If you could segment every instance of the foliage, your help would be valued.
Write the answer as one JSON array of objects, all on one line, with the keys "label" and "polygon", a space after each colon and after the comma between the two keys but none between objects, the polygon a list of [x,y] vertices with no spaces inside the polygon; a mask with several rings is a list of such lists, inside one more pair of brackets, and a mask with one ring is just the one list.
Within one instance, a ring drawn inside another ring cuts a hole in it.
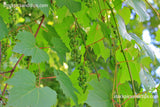
[{"label": "foliage", "polygon": [[[72,107],[70,106],[79,107],[132,107],[130,106],[141,107],[145,106],[150,107],[159,105],[160,89],[150,72],[155,67],[159,66],[159,63],[155,56],[155,54],[148,44],[143,41],[141,35],[144,29],[152,30],[159,25],[160,16],[157,9],[150,4],[147,0],[65,0],[10,0],[6,1],[0,0],[0,77],[0,88],[1,86],[0,95],[0,106],[13,107]],[[160,30],[151,32],[157,36],[155,38],[158,42],[159,38]],[[160,6],[159,2],[155,0],[155,5]],[[26,6],[21,5],[17,6],[13,4],[22,4]],[[158,95],[158,99],[154,97]],[[150,9],[150,13],[147,11]]]}]

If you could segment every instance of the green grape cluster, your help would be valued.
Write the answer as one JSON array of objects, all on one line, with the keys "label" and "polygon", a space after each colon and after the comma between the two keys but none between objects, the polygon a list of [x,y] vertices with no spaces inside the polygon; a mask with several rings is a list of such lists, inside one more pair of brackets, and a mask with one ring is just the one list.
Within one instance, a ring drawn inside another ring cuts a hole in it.
[{"label": "green grape cluster", "polygon": [[85,2],[85,5],[89,8],[91,8],[93,5],[94,0],[82,0],[80,1]]},{"label": "green grape cluster", "polygon": [[74,61],[75,66],[76,65],[80,64],[81,60],[80,49],[79,49],[82,43],[82,41],[81,36],[77,33],[79,32],[75,31],[71,30],[73,31],[68,31],[68,35],[70,39],[70,44],[69,44],[72,50],[71,53],[71,57],[72,59],[70,60]]},{"label": "green grape cluster", "polygon": [[83,92],[84,94],[88,86],[86,85],[87,79],[86,73],[87,73],[85,68],[82,63],[78,68],[79,74],[78,81],[79,79],[79,85],[83,90]]},{"label": "green grape cluster", "polygon": [[85,94],[85,92],[87,88],[87,84],[86,86],[87,79],[85,67],[81,62],[81,48],[80,50],[81,45],[84,45],[84,40],[82,40],[86,38],[81,36],[84,36],[80,34],[82,33],[84,32],[82,30],[81,28],[80,31],[82,31],[81,33],[79,33],[79,31],[73,31],[75,30],[69,31],[68,30],[68,35],[70,39],[70,46],[72,51],[71,52],[71,59],[74,63],[74,64],[77,68],[78,72],[79,70],[79,75],[78,79],[79,81],[79,85],[82,89]]}]

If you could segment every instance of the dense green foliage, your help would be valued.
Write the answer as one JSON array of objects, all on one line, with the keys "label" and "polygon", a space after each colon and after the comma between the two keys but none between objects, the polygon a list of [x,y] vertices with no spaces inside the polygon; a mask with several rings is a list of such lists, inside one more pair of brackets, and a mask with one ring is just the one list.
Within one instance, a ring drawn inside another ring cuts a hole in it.
[{"label": "dense green foliage", "polygon": [[[6,1],[0,0],[0,89],[0,106],[13,107],[97,107],[158,107],[160,103],[160,88],[157,83],[155,83],[154,78],[151,74],[152,69],[160,65],[153,51],[148,44],[143,41],[141,36],[144,29],[148,29],[154,34],[157,41],[159,40],[160,30],[152,30],[160,25],[160,15],[157,9],[152,6],[147,0],[10,0]],[[160,2],[157,0],[153,0],[157,6],[160,6]],[[150,12],[146,11],[150,8]]]}]

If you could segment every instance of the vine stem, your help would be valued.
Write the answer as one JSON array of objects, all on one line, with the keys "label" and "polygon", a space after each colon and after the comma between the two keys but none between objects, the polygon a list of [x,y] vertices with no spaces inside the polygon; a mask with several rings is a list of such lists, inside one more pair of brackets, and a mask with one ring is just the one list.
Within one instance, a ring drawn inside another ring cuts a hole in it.
[{"label": "vine stem", "polygon": [[102,38],[86,46],[86,48],[90,47],[90,46],[95,44],[105,39],[105,37]]},{"label": "vine stem", "polygon": [[51,76],[53,77],[41,77],[40,80],[43,79],[52,79],[57,77],[55,76]]},{"label": "vine stem", "polygon": [[43,14],[42,18],[41,23],[40,23],[38,28],[36,32],[34,37],[36,38],[39,31],[44,20],[45,16]]},{"label": "vine stem", "polygon": [[[113,15],[113,19],[115,23],[118,34],[118,38],[120,43],[120,47],[123,55],[126,62],[126,63],[129,73],[131,80],[132,85],[133,95],[137,95],[136,94],[133,78],[132,75],[128,61],[123,49],[121,38],[119,31],[118,25],[114,14],[113,9],[107,1],[106,2],[107,4],[111,10],[111,14]],[[133,103],[135,103],[135,107],[137,107],[137,102],[135,97],[134,100],[135,98],[135,102]]]},{"label": "vine stem", "polygon": [[[12,76],[14,71],[15,71],[15,69],[19,63],[22,59],[24,55],[25,54],[23,54],[16,63],[12,70],[9,72],[11,72],[9,76],[10,79],[11,77]],[[6,89],[8,85],[9,84],[6,84],[2,93],[2,97],[5,93]]]},{"label": "vine stem", "polygon": [[[9,76],[9,78],[11,78],[15,70],[15,69],[19,63],[22,59],[24,55],[25,54],[22,54],[18,61],[17,61],[15,65],[12,69],[13,70],[7,72],[11,72]],[[42,19],[36,32],[34,36],[36,38],[41,26],[43,22],[45,17],[44,16],[43,14]],[[7,88],[8,84],[6,84],[3,90],[2,95],[3,96],[4,95]]]}]

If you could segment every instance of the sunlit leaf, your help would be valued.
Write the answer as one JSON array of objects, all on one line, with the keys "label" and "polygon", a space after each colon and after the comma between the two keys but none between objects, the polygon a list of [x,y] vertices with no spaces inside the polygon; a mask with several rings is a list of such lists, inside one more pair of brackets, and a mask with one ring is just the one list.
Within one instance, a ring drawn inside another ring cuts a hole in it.
[{"label": "sunlit leaf", "polygon": [[[123,99],[124,97],[124,101],[125,100],[129,99],[127,97],[128,95],[128,97],[133,94],[130,84],[127,82],[124,83],[118,86],[118,92],[120,96],[121,94]],[[133,105],[134,105],[134,99],[132,99],[128,100],[125,104],[125,107],[129,107]]]},{"label": "sunlit leaf", "polygon": [[119,15],[123,18],[126,25],[129,23],[130,19],[130,17],[131,13],[129,8],[125,7],[124,6],[122,10],[119,10]]},{"label": "sunlit leaf", "polygon": [[143,48],[141,49],[144,49],[147,54],[147,56],[148,54],[153,61],[155,58],[154,52],[149,48],[145,42],[141,40],[138,36],[132,33],[127,33],[126,27],[124,22],[122,18],[118,15],[116,16],[118,21],[119,27],[119,31],[123,38],[124,38],[130,41],[133,39],[134,40]]},{"label": "sunlit leaf", "polygon": [[158,41],[160,41],[160,28],[156,33],[156,38],[154,38]]},{"label": "sunlit leaf", "polygon": [[130,41],[131,41],[132,38],[128,33],[126,29],[126,27],[124,21],[121,17],[121,15],[120,17],[117,13],[116,17],[118,21],[119,29],[119,31],[122,37]]},{"label": "sunlit leaf", "polygon": [[150,55],[150,57],[153,61],[155,59],[155,55],[151,48],[143,41],[137,36],[135,34],[131,33],[130,32],[131,37],[141,46],[144,51],[145,49],[145,53],[146,52],[149,57]]},{"label": "sunlit leaf", "polygon": [[142,95],[142,96],[138,103],[139,107],[153,107],[154,99],[152,94],[150,93],[149,93]]},{"label": "sunlit leaf", "polygon": [[135,11],[139,16],[139,21],[141,22],[145,22],[143,21],[149,20],[150,17],[146,10],[145,3],[141,0],[127,0],[126,3],[132,7],[133,7],[133,8]]},{"label": "sunlit leaf", "polygon": [[140,78],[142,83],[147,91],[153,88],[155,88],[156,85],[155,82],[152,77],[147,71],[146,73],[146,69],[145,71],[142,67],[141,70],[139,73]]}]

